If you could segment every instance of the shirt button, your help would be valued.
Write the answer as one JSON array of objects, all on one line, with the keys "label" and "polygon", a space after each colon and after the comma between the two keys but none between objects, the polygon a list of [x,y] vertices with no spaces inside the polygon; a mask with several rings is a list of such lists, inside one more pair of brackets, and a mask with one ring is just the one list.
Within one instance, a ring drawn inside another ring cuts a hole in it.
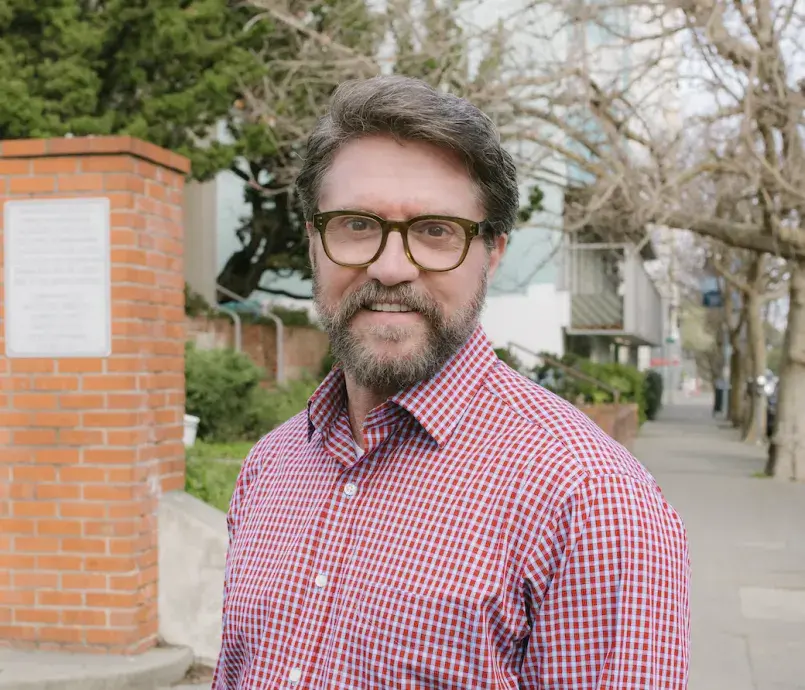
[{"label": "shirt button", "polygon": [[322,573],[318,575],[315,579],[315,586],[320,589],[323,589],[328,584],[328,579],[326,575]]},{"label": "shirt button", "polygon": [[344,494],[347,498],[351,498],[357,494],[358,488],[356,484],[352,483],[348,483],[344,488]]},{"label": "shirt button", "polygon": [[297,683],[301,680],[302,672],[300,668],[294,668],[289,671],[288,678],[291,683]]}]

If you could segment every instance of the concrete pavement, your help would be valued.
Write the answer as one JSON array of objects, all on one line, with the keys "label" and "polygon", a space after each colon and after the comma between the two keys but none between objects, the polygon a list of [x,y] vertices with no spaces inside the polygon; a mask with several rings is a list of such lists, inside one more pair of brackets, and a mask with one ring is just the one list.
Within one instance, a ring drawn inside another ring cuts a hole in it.
[{"label": "concrete pavement", "polygon": [[764,468],[765,448],[741,444],[737,434],[720,420],[712,420],[710,398],[699,398],[663,410],[658,421],[645,424],[633,452],[656,477],[668,499],[686,521],[690,541],[692,568],[692,660],[689,690],[805,690],[805,485],[785,483],[755,476]]}]

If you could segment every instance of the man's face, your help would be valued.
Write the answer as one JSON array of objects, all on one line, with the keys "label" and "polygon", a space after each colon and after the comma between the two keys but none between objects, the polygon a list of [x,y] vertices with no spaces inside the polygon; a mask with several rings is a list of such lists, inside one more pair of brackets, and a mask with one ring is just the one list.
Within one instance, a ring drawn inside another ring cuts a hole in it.
[{"label": "man's face", "polygon": [[[329,259],[323,249],[320,235],[309,227],[316,308],[329,335],[335,357],[358,384],[377,392],[391,393],[433,376],[467,339],[476,327],[486,294],[487,281],[493,276],[505,248],[506,237],[497,238],[491,252],[480,237],[473,239],[464,262],[452,271],[438,273],[420,270],[407,258],[400,233],[391,231],[381,256],[370,266],[359,269],[342,267]],[[388,220],[404,220],[419,215],[438,214],[478,221],[486,219],[477,188],[457,157],[434,146],[418,142],[399,143],[390,138],[377,136],[358,139],[343,146],[336,155],[321,188],[319,211],[357,210],[370,212]]]}]

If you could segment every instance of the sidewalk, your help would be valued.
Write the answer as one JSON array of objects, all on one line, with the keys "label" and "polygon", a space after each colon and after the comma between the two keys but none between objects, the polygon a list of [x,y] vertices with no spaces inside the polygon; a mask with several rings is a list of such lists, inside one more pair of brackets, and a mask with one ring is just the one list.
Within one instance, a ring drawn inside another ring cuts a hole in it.
[{"label": "sidewalk", "polygon": [[690,541],[692,568],[692,660],[689,690],[805,690],[805,487],[753,476],[764,468],[765,448],[740,443],[737,433],[711,417],[710,399],[693,399],[662,411],[659,421],[646,423],[633,449],[636,456],[654,474],[667,497],[686,522]]}]

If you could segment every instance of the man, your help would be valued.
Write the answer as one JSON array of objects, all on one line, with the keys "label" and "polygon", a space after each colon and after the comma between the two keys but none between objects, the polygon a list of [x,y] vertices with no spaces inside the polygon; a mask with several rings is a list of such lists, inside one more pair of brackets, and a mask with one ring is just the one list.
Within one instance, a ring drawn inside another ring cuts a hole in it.
[{"label": "man", "polygon": [[231,503],[222,648],[213,686],[218,690],[271,688],[572,689],[685,688],[688,670],[688,554],[683,524],[641,465],[578,410],[502,364],[478,324],[488,282],[498,267],[519,207],[515,169],[490,120],[469,103],[404,77],[384,77],[343,84],[311,136],[297,188],[307,217],[316,306],[339,363],[313,394],[307,409],[262,439],[246,459]]}]

